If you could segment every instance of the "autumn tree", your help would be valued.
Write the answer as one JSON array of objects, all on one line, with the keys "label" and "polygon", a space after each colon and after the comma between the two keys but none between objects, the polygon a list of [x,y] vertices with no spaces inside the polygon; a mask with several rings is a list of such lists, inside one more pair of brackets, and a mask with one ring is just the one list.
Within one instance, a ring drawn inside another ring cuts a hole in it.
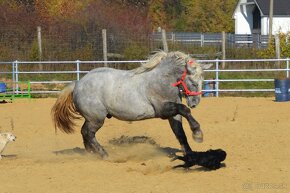
[{"label": "autumn tree", "polygon": [[233,22],[231,18],[234,8],[236,0],[198,0],[184,0],[184,4],[186,5],[186,12],[185,16],[187,25],[186,31],[207,32],[222,32],[220,31],[233,32]]},{"label": "autumn tree", "polygon": [[155,31],[160,27],[165,28],[166,30],[167,26],[167,16],[164,5],[164,0],[151,0],[149,4],[148,14],[148,18],[151,24],[153,30]]},{"label": "autumn tree", "polygon": [[155,0],[150,2],[148,15],[151,20],[151,24],[155,30],[158,26],[160,26],[168,30],[177,31],[175,30],[182,31],[205,32],[219,32],[223,31],[232,32],[233,30],[233,22],[231,18],[237,0],[172,0]]}]

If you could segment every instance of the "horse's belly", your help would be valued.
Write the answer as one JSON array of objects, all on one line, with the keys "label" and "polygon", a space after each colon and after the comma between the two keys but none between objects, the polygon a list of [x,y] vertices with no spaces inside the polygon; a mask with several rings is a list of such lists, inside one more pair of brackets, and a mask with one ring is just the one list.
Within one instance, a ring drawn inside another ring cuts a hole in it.
[{"label": "horse's belly", "polygon": [[155,117],[152,115],[148,116],[147,114],[141,114],[132,116],[128,114],[129,115],[113,115],[113,117],[117,118],[117,119],[125,121],[134,121],[143,120],[153,118]]},{"label": "horse's belly", "polygon": [[112,108],[115,110],[109,110],[109,114],[118,119],[126,121],[135,121],[147,119],[156,117],[155,116],[155,113],[153,107],[147,107],[133,106],[129,106],[126,108],[117,108],[119,107]]}]

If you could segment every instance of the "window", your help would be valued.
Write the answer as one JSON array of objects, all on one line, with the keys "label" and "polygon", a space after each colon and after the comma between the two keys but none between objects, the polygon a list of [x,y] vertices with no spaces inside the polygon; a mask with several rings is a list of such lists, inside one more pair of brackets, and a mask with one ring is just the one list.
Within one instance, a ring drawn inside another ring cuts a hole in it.
[{"label": "window", "polygon": [[260,30],[261,28],[261,18],[260,11],[257,6],[254,8],[253,15],[253,30]]}]

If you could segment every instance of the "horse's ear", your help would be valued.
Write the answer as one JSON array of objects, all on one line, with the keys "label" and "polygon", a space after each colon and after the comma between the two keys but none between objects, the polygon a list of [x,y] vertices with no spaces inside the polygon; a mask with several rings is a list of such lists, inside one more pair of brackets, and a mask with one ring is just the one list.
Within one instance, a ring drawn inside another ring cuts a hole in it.
[{"label": "horse's ear", "polygon": [[192,74],[194,74],[196,69],[196,64],[195,66],[196,61],[193,59],[189,60],[186,64],[186,69]]},{"label": "horse's ear", "polygon": [[201,68],[204,70],[211,68],[213,65],[212,63],[208,64],[200,64]]}]

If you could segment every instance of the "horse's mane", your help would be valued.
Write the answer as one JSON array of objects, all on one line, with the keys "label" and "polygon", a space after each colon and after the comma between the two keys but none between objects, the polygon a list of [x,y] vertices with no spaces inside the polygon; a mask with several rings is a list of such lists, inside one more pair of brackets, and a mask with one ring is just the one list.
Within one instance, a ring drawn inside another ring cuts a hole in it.
[{"label": "horse's mane", "polygon": [[174,63],[175,65],[184,66],[186,63],[188,59],[190,59],[189,55],[183,53],[179,51],[171,52],[168,53],[163,51],[159,51],[152,55],[151,55],[146,63],[142,63],[142,65],[134,70],[134,73],[137,74],[141,74],[141,73],[149,71],[153,69],[161,63],[161,61],[167,57],[170,57],[175,59],[176,60]]}]

